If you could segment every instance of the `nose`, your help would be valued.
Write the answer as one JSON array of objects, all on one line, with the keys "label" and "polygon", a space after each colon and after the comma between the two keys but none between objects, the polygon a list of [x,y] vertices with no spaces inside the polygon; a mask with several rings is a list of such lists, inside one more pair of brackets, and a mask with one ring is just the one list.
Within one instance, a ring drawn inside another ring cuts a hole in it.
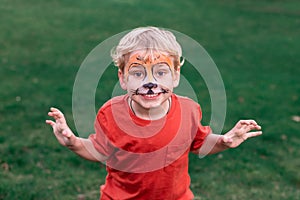
[{"label": "nose", "polygon": [[150,89],[158,87],[157,86],[157,84],[149,82],[149,83],[144,84],[143,87],[146,88]]}]

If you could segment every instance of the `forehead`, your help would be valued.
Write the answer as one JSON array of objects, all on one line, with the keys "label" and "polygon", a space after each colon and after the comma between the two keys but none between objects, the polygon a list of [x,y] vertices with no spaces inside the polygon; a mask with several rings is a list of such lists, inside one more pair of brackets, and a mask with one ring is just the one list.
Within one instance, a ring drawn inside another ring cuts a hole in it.
[{"label": "forehead", "polygon": [[164,63],[168,64],[171,67],[173,67],[173,58],[166,53],[160,53],[162,52],[153,51],[140,50],[130,53],[128,60],[127,65],[128,66],[135,63],[138,64],[146,65],[149,64]]}]

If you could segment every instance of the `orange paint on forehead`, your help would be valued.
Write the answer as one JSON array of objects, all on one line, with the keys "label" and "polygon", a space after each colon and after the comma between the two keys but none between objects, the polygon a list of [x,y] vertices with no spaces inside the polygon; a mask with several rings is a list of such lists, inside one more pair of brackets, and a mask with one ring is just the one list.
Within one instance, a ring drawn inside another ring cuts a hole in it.
[{"label": "orange paint on forehead", "polygon": [[127,68],[128,71],[131,66],[131,65],[136,64],[142,65],[148,68],[148,66],[151,67],[156,64],[161,63],[166,63],[169,67],[174,69],[174,65],[171,56],[163,55],[165,54],[160,54],[156,53],[150,54],[141,55],[140,53],[135,53],[129,57],[129,60],[126,65],[125,68]]}]

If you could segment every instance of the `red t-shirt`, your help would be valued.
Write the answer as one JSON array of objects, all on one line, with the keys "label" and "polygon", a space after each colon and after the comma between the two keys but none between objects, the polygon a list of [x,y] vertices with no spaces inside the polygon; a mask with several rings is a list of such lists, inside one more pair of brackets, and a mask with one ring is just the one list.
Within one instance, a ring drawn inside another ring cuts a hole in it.
[{"label": "red t-shirt", "polygon": [[147,120],[141,119],[134,115],[128,105],[128,96],[126,95],[115,97],[102,106],[97,115],[95,122],[95,129],[96,133],[89,136],[89,138],[98,152],[108,157],[106,162],[108,175],[107,175],[105,184],[101,188],[101,200],[111,199],[115,200],[134,199],[156,200],[160,199],[167,200],[188,200],[194,197],[190,189],[190,178],[188,172],[188,153],[193,150],[196,150],[200,148],[205,138],[211,131],[210,127],[201,125],[200,121],[202,116],[200,106],[189,98],[182,97],[172,94],[171,108],[166,116],[158,120]]}]

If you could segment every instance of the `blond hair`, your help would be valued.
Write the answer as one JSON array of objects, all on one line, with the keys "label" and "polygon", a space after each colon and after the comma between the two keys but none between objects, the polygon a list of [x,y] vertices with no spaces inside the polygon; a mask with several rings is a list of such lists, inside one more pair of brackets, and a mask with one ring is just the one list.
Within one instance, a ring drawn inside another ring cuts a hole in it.
[{"label": "blond hair", "polygon": [[176,70],[178,68],[183,64],[179,62],[182,55],[182,50],[180,44],[176,41],[176,37],[170,31],[155,27],[141,27],[132,30],[124,36],[116,47],[112,49],[111,54],[114,64],[118,67],[123,71],[125,64],[126,60],[126,56],[130,53],[137,50],[146,50],[152,52],[166,53],[174,58],[174,66]]}]

